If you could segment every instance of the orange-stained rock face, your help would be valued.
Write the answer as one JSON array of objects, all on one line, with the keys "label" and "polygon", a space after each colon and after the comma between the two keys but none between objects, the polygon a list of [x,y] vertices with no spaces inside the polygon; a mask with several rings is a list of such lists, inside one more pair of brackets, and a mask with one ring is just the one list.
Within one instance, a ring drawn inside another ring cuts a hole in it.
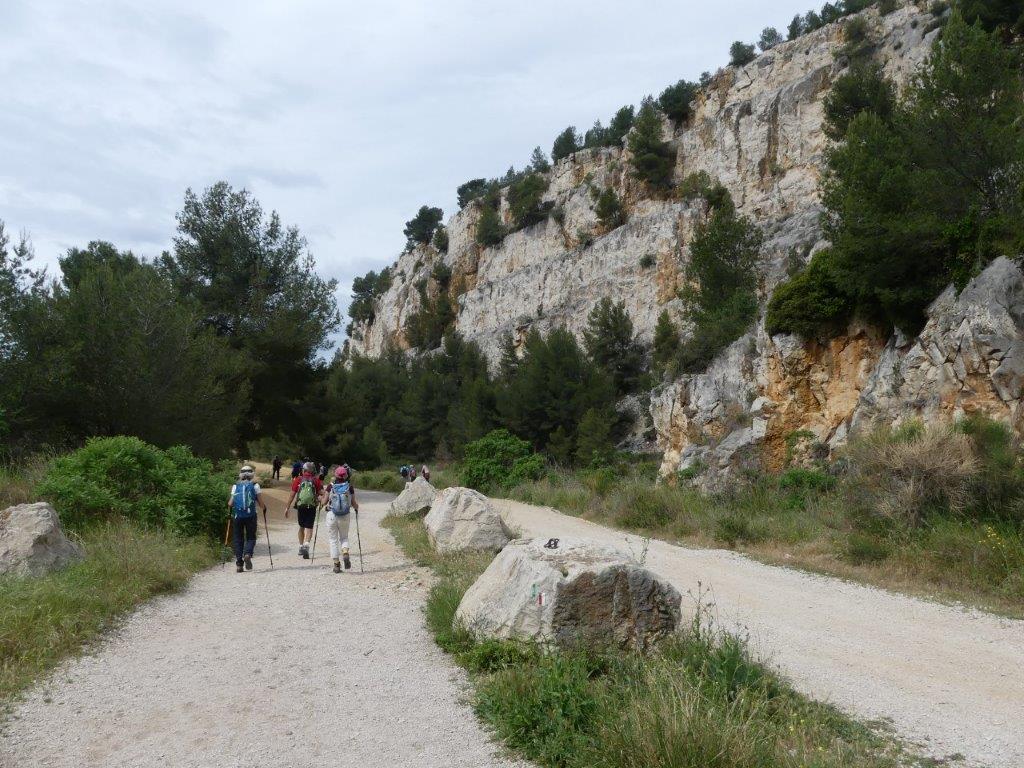
[{"label": "orange-stained rock face", "polygon": [[763,459],[765,468],[776,471],[784,467],[787,451],[787,439],[796,432],[812,432],[819,442],[828,442],[842,425],[850,420],[860,400],[860,395],[877,363],[886,341],[877,331],[854,329],[851,333],[835,338],[824,344],[812,341],[801,346],[795,354],[787,358],[772,344],[773,353],[766,356],[764,395],[774,403],[763,444]]}]

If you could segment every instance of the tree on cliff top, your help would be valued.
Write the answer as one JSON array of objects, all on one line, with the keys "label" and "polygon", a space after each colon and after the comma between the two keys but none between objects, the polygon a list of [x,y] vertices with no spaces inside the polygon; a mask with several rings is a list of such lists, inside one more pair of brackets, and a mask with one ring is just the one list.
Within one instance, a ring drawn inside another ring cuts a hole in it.
[{"label": "tree on cliff top", "polygon": [[443,218],[443,210],[437,207],[422,206],[414,218],[406,222],[403,232],[407,239],[407,247],[410,249],[416,245],[429,243]]},{"label": "tree on cliff top", "polygon": [[569,126],[561,133],[556,138],[553,145],[552,154],[552,160],[556,162],[571,155],[577,151],[582,147],[582,143],[575,126]]},{"label": "tree on cliff top", "polygon": [[675,156],[671,146],[662,139],[663,125],[662,117],[651,97],[646,97],[643,102],[634,122],[633,129],[628,138],[628,147],[631,154],[634,176],[644,181],[654,189],[665,190],[671,185]]}]

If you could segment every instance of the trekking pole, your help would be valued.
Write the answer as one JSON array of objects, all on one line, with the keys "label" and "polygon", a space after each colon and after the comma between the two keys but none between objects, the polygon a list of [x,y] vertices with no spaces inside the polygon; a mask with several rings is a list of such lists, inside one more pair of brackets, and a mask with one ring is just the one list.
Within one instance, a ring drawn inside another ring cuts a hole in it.
[{"label": "trekking pole", "polygon": [[322,506],[318,506],[315,511],[314,532],[313,544],[310,557],[311,564],[315,557],[315,549],[320,519],[320,513],[322,509]]},{"label": "trekking pole", "polygon": [[268,554],[270,561],[271,570],[273,570],[273,565],[272,552],[269,534],[269,526],[267,520],[267,515],[265,507],[263,512],[265,527],[265,531],[268,543]]},{"label": "trekking pole", "polygon": [[[227,522],[224,541],[224,550],[227,550],[231,529],[231,525],[232,519],[230,515],[228,516]],[[222,568],[223,568],[227,560],[224,556],[223,550],[221,555],[222,563]]]},{"label": "trekking pole", "polygon": [[357,545],[359,553],[360,565],[360,572],[363,573],[363,556],[361,546],[361,541],[359,527],[359,514],[357,509],[355,512],[356,529],[357,533]]}]

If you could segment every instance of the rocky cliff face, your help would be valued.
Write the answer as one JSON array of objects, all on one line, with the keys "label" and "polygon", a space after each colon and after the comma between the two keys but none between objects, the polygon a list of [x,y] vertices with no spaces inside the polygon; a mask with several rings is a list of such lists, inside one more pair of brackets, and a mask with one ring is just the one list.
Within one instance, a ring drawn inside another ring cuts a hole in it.
[{"label": "rocky cliff face", "polygon": [[785,464],[823,457],[844,443],[851,430],[871,424],[895,424],[912,417],[930,424],[977,412],[1010,424],[1019,431],[1024,427],[1024,273],[1016,263],[1001,257],[957,295],[952,286],[932,303],[924,329],[914,340],[895,334],[886,338],[872,330],[856,327],[826,344],[808,343],[791,336],[770,337],[760,328],[737,341],[703,373],[683,378],[653,394],[651,409],[663,457],[662,474],[691,470],[705,486],[716,487],[740,470],[750,467],[782,468]]},{"label": "rocky cliff face", "polygon": [[[927,326],[917,339],[884,338],[876,331],[856,327],[826,344],[766,334],[760,326],[730,347],[702,374],[684,377],[652,394],[650,409],[666,476],[686,468],[705,468],[710,485],[746,464],[774,467],[826,452],[844,441],[850,429],[869,420],[895,421],[912,413],[931,420],[977,409],[1017,423],[1024,361],[1023,278],[1012,262],[997,261],[959,296],[950,289],[934,303]],[[498,247],[480,248],[474,238],[480,208],[472,203],[448,221],[448,253],[424,245],[400,256],[393,269],[394,283],[377,302],[375,322],[354,328],[351,350],[376,357],[389,345],[408,348],[404,326],[422,302],[417,286],[441,262],[453,272],[449,290],[457,302],[456,329],[496,361],[504,333],[520,341],[529,330],[564,326],[579,335],[594,304],[605,296],[624,301],[640,337],[650,342],[659,313],[666,310],[685,328],[679,292],[695,225],[704,214],[703,203],[651,198],[630,173],[628,150],[609,148],[580,151],[551,168],[546,198],[563,214],[507,236]],[[665,135],[676,149],[675,181],[702,170],[727,187],[741,212],[755,221],[765,234],[763,295],[767,297],[793,256],[805,259],[822,245],[818,186],[826,140],[822,132],[823,98],[846,66],[841,22],[772,49],[745,67],[722,69],[698,98],[692,119],[682,127],[665,126]],[[935,33],[932,15],[911,4],[882,17],[874,8],[864,13],[876,59],[897,83],[903,84],[926,57]],[[629,212],[626,224],[604,232],[594,211],[596,192],[613,187]],[[500,211],[509,222],[507,202]]]}]

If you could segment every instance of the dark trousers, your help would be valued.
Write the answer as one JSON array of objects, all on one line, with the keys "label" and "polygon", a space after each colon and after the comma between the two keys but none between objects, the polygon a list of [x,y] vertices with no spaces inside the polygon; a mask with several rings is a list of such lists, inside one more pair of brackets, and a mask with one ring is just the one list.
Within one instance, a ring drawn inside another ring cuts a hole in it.
[{"label": "dark trousers", "polygon": [[257,535],[257,515],[247,518],[235,518],[232,522],[233,549],[236,560],[236,564],[241,565],[243,561],[243,555],[251,556],[254,551]]},{"label": "dark trousers", "polygon": [[280,480],[280,475],[281,469],[280,465],[273,468],[272,478],[276,480]]}]

